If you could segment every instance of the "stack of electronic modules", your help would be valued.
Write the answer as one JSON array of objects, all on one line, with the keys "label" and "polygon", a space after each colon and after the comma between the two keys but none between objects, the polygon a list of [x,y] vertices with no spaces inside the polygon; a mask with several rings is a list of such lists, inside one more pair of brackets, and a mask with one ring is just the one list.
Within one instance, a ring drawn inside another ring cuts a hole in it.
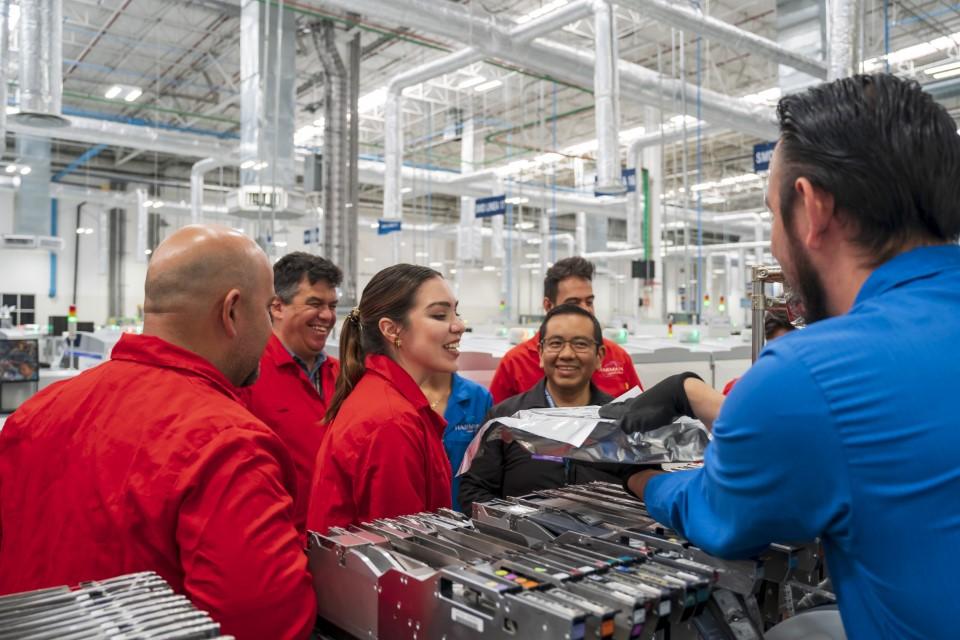
[{"label": "stack of electronic modules", "polygon": [[175,594],[167,583],[154,572],[143,572],[100,581],[86,582],[75,588],[57,587],[0,597],[0,640],[20,640],[143,639],[186,640],[230,637],[220,635],[219,626],[208,614],[195,608],[184,596]]},{"label": "stack of electronic modules", "polygon": [[641,503],[613,484],[593,483],[541,491],[519,498],[474,504],[474,520],[449,510],[379,520],[348,528],[333,528],[324,536],[312,532],[308,554],[318,596],[319,612],[333,635],[390,639],[543,639],[762,638],[762,629],[777,620],[784,601],[777,587],[794,580],[815,586],[822,568],[815,545],[773,545],[757,560],[730,562],[713,558],[654,523]]}]

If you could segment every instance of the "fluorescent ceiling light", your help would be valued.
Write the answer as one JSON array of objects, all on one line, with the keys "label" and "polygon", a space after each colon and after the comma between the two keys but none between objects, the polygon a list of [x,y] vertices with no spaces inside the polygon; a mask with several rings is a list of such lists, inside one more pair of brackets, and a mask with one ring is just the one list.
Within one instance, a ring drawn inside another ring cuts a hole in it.
[{"label": "fluorescent ceiling light", "polygon": [[154,203],[153,200],[147,200],[143,203],[146,208],[148,208],[152,207]]},{"label": "fluorescent ceiling light", "polygon": [[155,200],[152,205],[154,209],[158,209],[164,206],[164,202],[161,200]]},{"label": "fluorescent ceiling light", "polygon": [[250,169],[256,164],[256,160],[248,159],[240,164],[240,168],[243,169]]},{"label": "fluorescent ceiling light", "polygon": [[17,166],[14,164],[8,164],[6,167],[5,172],[9,174],[15,173],[17,170]]},{"label": "fluorescent ceiling light", "polygon": [[428,266],[432,268],[440,268],[444,265],[443,264],[442,262],[432,262],[428,263]]},{"label": "fluorescent ceiling light", "polygon": [[523,256],[527,259],[536,259],[540,257],[538,253],[527,253]]},{"label": "fluorescent ceiling light", "polygon": [[687,126],[692,126],[697,124],[698,120],[692,116],[686,115],[677,115],[672,117],[671,117],[669,121],[674,127],[679,128],[683,126],[685,122]]},{"label": "fluorescent ceiling light", "polygon": [[113,99],[118,97],[123,91],[123,87],[118,85],[114,85],[107,90],[104,95],[108,99]]},{"label": "fluorescent ceiling light", "polygon": [[893,65],[923,58],[942,52],[946,52],[960,45],[960,32],[956,32],[949,35],[936,38],[930,41],[909,46],[890,53],[866,60],[861,65],[861,71],[870,72],[878,70],[882,67],[885,61]]},{"label": "fluorescent ceiling light", "polygon": [[704,204],[724,204],[727,200],[726,198],[719,196],[702,196],[699,201]]},{"label": "fluorescent ceiling light", "polygon": [[761,104],[776,102],[782,95],[782,90],[778,87],[773,87],[761,91],[743,96],[743,100],[754,103]]},{"label": "fluorescent ceiling light", "polygon": [[529,198],[525,197],[520,197],[518,196],[516,197],[509,198],[504,201],[508,204],[515,204],[513,205],[525,204],[529,202]]},{"label": "fluorescent ceiling light", "polygon": [[274,240],[273,245],[278,248],[284,248],[288,246],[288,242],[286,241],[275,241]]},{"label": "fluorescent ceiling light", "polygon": [[30,174],[32,170],[30,166],[22,166],[19,171],[21,175],[25,176]]},{"label": "fluorescent ceiling light", "polygon": [[942,73],[960,68],[960,61],[954,61],[952,62],[925,69],[924,72],[929,75],[934,76],[937,74]]},{"label": "fluorescent ceiling light", "polygon": [[474,90],[477,92],[485,92],[492,89],[496,88],[502,85],[502,81],[498,80],[491,80],[475,87]]},{"label": "fluorescent ceiling light", "polygon": [[553,0],[545,4],[530,12],[519,17],[516,22],[519,24],[524,24],[537,18],[553,11],[568,4],[568,0]]},{"label": "fluorescent ceiling light", "polygon": [[412,192],[412,188],[408,187],[405,187],[401,189],[401,193],[404,194],[410,193]]},{"label": "fluorescent ceiling light", "polygon": [[133,102],[137,100],[143,93],[141,89],[134,87],[129,90],[124,97],[125,102]]},{"label": "fluorescent ceiling light", "polygon": [[496,267],[492,265],[486,265],[482,267],[482,271],[487,272],[492,272],[496,270]]},{"label": "fluorescent ceiling light", "polygon": [[458,85],[457,89],[467,89],[487,82],[486,78],[482,76],[474,76],[467,79]]},{"label": "fluorescent ceiling light", "polygon": [[960,67],[951,70],[933,74],[933,78],[938,80],[952,77],[960,75]]},{"label": "fluorescent ceiling light", "polygon": [[526,230],[533,229],[536,225],[532,222],[520,222],[515,225],[515,227],[520,230]]}]

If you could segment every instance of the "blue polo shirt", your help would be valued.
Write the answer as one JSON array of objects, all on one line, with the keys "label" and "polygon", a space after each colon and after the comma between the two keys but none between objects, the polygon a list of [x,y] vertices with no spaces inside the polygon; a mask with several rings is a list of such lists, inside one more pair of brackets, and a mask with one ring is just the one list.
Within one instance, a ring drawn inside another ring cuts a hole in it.
[{"label": "blue polo shirt", "polygon": [[456,475],[467,448],[484,420],[485,416],[492,406],[492,397],[489,391],[477,383],[462,377],[454,372],[450,394],[444,415],[447,425],[443,437],[443,443],[450,461],[453,475],[452,482],[453,508],[460,511],[461,507],[458,501],[460,479]]},{"label": "blue polo shirt", "polygon": [[660,475],[649,482],[644,495],[650,514],[710,553],[729,558],[752,555],[770,542],[811,540],[821,535],[843,622],[850,639],[957,638],[956,591],[960,581],[960,421],[957,417],[957,385],[960,378],[960,246],[923,247],[902,254],[879,266],[864,283],[850,312],[773,340],[727,398],[715,425],[702,470]]}]

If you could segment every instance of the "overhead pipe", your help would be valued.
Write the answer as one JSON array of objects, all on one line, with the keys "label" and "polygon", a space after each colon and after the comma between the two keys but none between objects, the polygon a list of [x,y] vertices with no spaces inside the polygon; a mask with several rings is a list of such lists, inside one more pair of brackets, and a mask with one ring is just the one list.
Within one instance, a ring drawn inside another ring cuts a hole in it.
[{"label": "overhead pipe", "polygon": [[[427,0],[323,0],[324,5],[372,15],[434,34],[467,42],[490,57],[497,58],[558,80],[586,87],[593,86],[593,72],[596,62],[593,52],[569,46],[541,37],[528,44],[509,38],[514,29],[530,25],[516,26],[515,22],[492,15],[477,16],[471,7],[454,3],[440,4]],[[777,137],[778,129],[773,109],[756,105],[709,90],[700,92],[702,117],[716,126],[724,126],[759,137],[770,139]],[[618,60],[623,98],[655,106],[661,104],[663,96],[679,96],[685,91],[692,96],[697,90],[696,86],[681,80],[669,78],[639,65]],[[555,11],[564,11],[568,5]]]},{"label": "overhead pipe", "polygon": [[[405,88],[416,85],[443,74],[452,72],[478,62],[491,55],[507,58],[507,54],[515,45],[530,41],[591,14],[594,10],[593,0],[578,0],[522,25],[511,26],[492,17],[488,20],[478,19],[468,13],[456,12],[460,19],[471,20],[476,29],[463,34],[466,41],[476,44],[404,72],[392,78],[387,85],[385,106],[384,145],[384,160],[387,168],[384,185],[384,218],[393,219],[402,218],[401,172],[403,149],[402,93]],[[440,15],[456,20],[449,6],[434,7]],[[423,16],[424,20],[435,27],[439,26],[431,16]],[[420,4],[422,0],[412,0],[414,4]],[[372,10],[371,3],[363,2]],[[420,7],[429,13],[430,9]]]},{"label": "overhead pipe", "polygon": [[10,53],[9,38],[8,34],[9,28],[9,14],[10,0],[2,0],[0,20],[0,143],[4,146],[0,150],[0,154],[5,153],[5,140],[7,120],[6,109],[8,101],[7,94],[7,72],[9,65],[8,57]]},{"label": "overhead pipe", "polygon": [[343,235],[347,180],[346,164],[347,154],[347,120],[346,115],[349,99],[346,67],[336,48],[333,23],[325,20],[322,24],[322,38],[317,29],[312,29],[312,38],[325,73],[324,170],[327,179],[323,187],[324,209],[324,255],[336,264],[342,264],[345,239]]},{"label": "overhead pipe", "polygon": [[203,201],[204,187],[204,174],[209,171],[225,166],[226,163],[216,158],[208,157],[193,164],[191,168],[190,182],[191,224],[198,224],[202,222]]},{"label": "overhead pipe", "polygon": [[858,67],[856,56],[858,39],[857,0],[826,0],[827,12],[827,80],[830,81],[851,76],[855,73]]},{"label": "overhead pipe", "polygon": [[637,10],[642,15],[687,32],[696,34],[715,41],[734,50],[757,55],[803,72],[819,79],[826,79],[827,69],[823,62],[793,51],[773,41],[720,20],[703,14],[702,12],[682,4],[669,3],[664,0],[619,0],[621,6]]},{"label": "overhead pipe", "polygon": [[10,119],[44,128],[64,127],[70,123],[62,115],[62,0],[20,0],[20,54],[18,96],[19,112]]},{"label": "overhead pipe", "polygon": [[594,4],[594,31],[596,55],[596,62],[593,75],[595,104],[595,119],[598,148],[596,167],[597,170],[595,192],[600,195],[620,195],[626,191],[622,183],[619,149],[619,84],[617,80],[617,65],[618,59],[615,15],[613,6],[604,0],[597,0]]}]

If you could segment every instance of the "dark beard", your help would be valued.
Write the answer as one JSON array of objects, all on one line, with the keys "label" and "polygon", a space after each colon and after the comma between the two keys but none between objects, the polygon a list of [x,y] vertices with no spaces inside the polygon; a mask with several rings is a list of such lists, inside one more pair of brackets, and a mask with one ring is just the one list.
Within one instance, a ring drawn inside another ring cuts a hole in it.
[{"label": "dark beard", "polygon": [[820,275],[813,266],[792,229],[785,229],[790,247],[792,261],[795,274],[795,281],[786,283],[793,292],[799,295],[803,310],[803,320],[808,325],[830,317],[827,307],[826,294]]},{"label": "dark beard", "polygon": [[247,387],[252,386],[256,382],[259,377],[260,371],[260,366],[258,361],[256,368],[240,383],[239,387]]}]

